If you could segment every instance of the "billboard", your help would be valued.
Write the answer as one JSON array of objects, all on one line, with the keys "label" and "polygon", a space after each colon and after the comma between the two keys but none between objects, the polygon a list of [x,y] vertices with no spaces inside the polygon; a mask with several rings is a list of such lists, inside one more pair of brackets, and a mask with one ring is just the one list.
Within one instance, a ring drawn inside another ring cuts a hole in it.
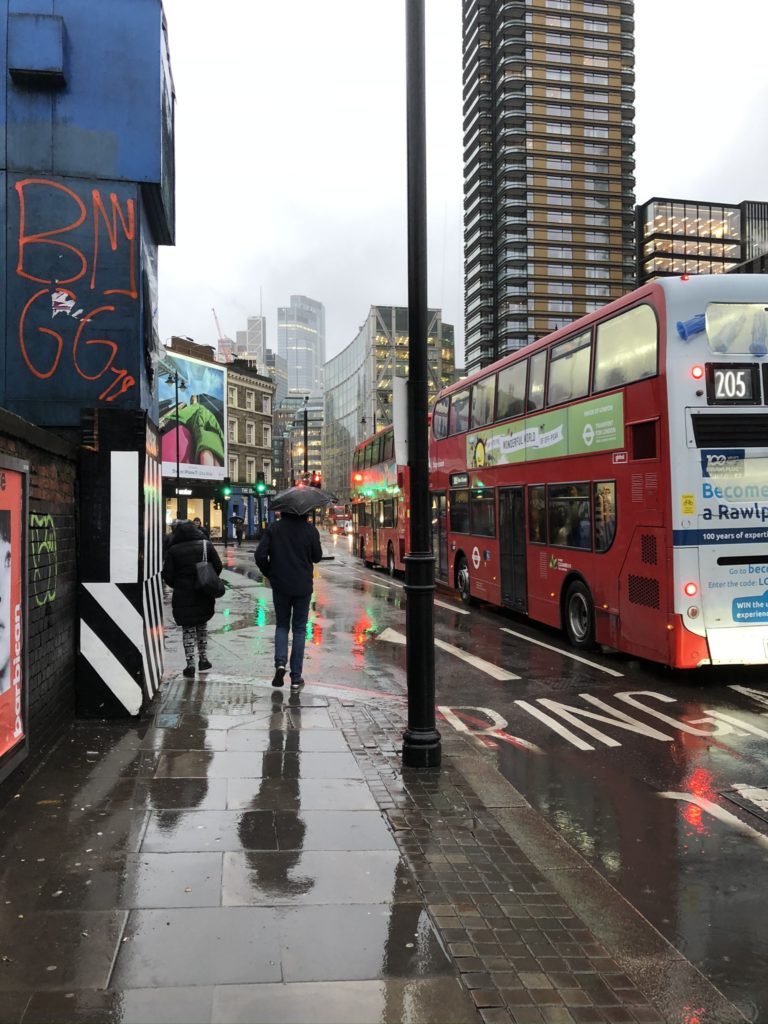
[{"label": "billboard", "polygon": [[0,462],[0,777],[3,776],[9,753],[26,741],[26,688],[24,655],[25,613],[23,582],[25,569],[23,524],[24,518],[25,474]]},{"label": "billboard", "polygon": [[176,477],[178,464],[180,477],[188,479],[222,480],[226,475],[226,371],[224,367],[178,354],[164,351],[158,367],[159,425],[161,441],[162,472],[164,477]]}]

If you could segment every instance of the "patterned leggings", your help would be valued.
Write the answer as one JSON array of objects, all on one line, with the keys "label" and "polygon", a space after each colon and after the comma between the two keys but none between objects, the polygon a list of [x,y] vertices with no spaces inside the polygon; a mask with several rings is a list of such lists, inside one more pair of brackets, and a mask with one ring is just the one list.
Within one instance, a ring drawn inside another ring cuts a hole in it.
[{"label": "patterned leggings", "polygon": [[200,660],[206,660],[207,656],[207,622],[196,626],[183,627],[183,646],[186,658],[187,666],[194,666],[195,645],[197,646]]}]

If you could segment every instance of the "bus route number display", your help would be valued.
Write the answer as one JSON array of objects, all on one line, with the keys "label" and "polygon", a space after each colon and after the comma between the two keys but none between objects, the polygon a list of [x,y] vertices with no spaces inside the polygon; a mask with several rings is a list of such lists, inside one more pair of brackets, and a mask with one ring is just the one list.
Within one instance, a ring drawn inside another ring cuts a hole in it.
[{"label": "bus route number display", "polygon": [[759,391],[759,379],[756,366],[750,365],[736,365],[732,364],[707,364],[708,404],[758,404],[760,400]]}]

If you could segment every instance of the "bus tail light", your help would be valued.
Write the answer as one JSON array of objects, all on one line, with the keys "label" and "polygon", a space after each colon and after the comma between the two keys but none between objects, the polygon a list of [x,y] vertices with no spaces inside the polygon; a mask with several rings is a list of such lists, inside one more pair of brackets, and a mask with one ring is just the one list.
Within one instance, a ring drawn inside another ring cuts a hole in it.
[{"label": "bus tail light", "polygon": [[691,376],[695,381],[699,381],[703,379],[705,372],[704,367],[700,365],[694,365],[690,371]]},{"label": "bus tail light", "polygon": [[683,590],[687,597],[691,598],[695,597],[698,593],[698,585],[694,582],[688,582],[684,585]]}]

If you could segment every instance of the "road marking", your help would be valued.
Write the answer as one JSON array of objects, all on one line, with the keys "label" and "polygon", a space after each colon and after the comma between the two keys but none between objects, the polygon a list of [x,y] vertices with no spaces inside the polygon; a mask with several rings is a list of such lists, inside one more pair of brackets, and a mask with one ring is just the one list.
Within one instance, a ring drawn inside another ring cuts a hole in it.
[{"label": "road marking", "polygon": [[[435,637],[434,643],[437,647],[450,653],[483,672],[500,681],[518,680],[522,678],[474,655],[468,653],[457,647]],[[378,639],[401,645],[406,645],[406,636],[390,628],[388,628],[378,635]]]},{"label": "road marking", "polygon": [[616,677],[623,677],[623,673],[617,671],[603,666],[593,661],[535,639],[505,627],[500,627],[501,631],[505,632],[533,644],[547,649],[563,656],[590,666],[606,674]]},{"label": "road marking", "polygon": [[[388,579],[387,582],[381,582],[370,575],[353,569],[353,573],[359,578],[378,586],[405,590],[405,585]],[[471,613],[467,610],[435,598],[433,603],[437,606],[441,607],[459,614],[466,615]]]},{"label": "road marking", "polygon": [[746,824],[737,817],[713,802],[704,798],[689,793],[669,791],[658,794],[663,798],[671,799],[694,804],[714,817],[755,840],[764,846],[768,846],[768,836]]},{"label": "road marking", "polygon": [[763,811],[768,813],[768,790],[763,788],[756,787],[745,784],[735,783],[732,788],[742,797],[749,802],[753,803]]}]

